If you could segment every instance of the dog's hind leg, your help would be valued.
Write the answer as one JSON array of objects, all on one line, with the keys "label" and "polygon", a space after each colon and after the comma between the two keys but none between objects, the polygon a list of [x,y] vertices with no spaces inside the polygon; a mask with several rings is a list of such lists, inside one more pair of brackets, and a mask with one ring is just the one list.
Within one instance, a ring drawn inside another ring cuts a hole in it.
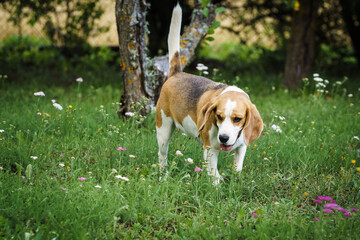
[{"label": "dog's hind leg", "polygon": [[[161,127],[157,127],[157,140],[159,149],[158,153],[160,169],[162,172],[167,165],[167,160],[168,148],[170,140],[170,139],[175,128],[174,122],[171,117],[167,117],[162,113],[162,123]],[[167,176],[167,172],[166,170],[166,174],[165,178]]]}]

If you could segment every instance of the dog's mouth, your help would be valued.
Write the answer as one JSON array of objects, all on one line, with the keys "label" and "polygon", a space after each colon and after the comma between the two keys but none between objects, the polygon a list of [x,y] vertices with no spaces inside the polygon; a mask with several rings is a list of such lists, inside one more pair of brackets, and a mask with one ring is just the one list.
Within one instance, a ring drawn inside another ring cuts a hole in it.
[{"label": "dog's mouth", "polygon": [[221,150],[226,151],[232,150],[230,149],[234,146],[232,145],[230,145],[220,144],[220,146]]},{"label": "dog's mouth", "polygon": [[221,150],[226,151],[230,151],[239,138],[243,130],[242,128],[239,132],[237,137],[235,143],[231,145],[221,144],[220,145]]}]

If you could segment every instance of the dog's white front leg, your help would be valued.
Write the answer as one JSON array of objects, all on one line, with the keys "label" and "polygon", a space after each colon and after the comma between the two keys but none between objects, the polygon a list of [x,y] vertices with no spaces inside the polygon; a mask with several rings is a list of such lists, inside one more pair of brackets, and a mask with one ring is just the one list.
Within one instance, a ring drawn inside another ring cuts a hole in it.
[{"label": "dog's white front leg", "polygon": [[242,171],[244,158],[246,153],[247,146],[244,144],[240,145],[237,149],[235,149],[234,159],[234,163],[236,167],[236,171],[240,173]]},{"label": "dog's white front leg", "polygon": [[218,185],[223,179],[219,173],[218,170],[217,166],[219,150],[211,149],[205,149],[204,152],[204,158],[207,165],[207,173],[211,176],[215,176],[214,185]]}]

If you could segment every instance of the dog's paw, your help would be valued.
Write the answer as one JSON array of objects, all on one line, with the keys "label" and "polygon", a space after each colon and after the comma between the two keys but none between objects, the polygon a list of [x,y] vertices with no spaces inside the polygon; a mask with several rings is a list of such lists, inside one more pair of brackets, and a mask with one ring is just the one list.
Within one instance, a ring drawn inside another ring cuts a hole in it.
[{"label": "dog's paw", "polygon": [[166,181],[168,176],[168,171],[167,170],[165,171],[161,171],[159,179],[159,181]]},{"label": "dog's paw", "polygon": [[218,186],[220,183],[224,181],[224,178],[220,175],[216,176],[214,178],[213,184],[214,186]]}]

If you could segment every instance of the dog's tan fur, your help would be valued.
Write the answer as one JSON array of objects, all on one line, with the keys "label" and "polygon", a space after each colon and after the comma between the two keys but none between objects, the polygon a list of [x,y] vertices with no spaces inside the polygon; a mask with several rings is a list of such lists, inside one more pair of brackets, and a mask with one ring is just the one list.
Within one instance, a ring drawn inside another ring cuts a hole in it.
[{"label": "dog's tan fur", "polygon": [[[191,120],[196,124],[197,134],[203,142],[203,150],[212,149],[216,152],[220,150],[220,143],[214,143],[212,132],[216,131],[216,127],[221,125],[229,111],[228,106],[234,106],[230,115],[227,121],[232,121],[234,128],[239,129],[238,135],[236,141],[238,141],[241,135],[243,142],[247,146],[259,137],[263,128],[263,123],[259,113],[255,105],[251,103],[250,99],[247,94],[240,89],[220,83],[214,82],[206,78],[182,72],[179,48],[175,52],[172,45],[168,47],[175,53],[171,56],[169,71],[169,76],[162,88],[156,107],[156,124],[158,132],[159,153],[160,163],[166,164],[167,146],[174,124],[186,128],[183,124],[186,118]],[[164,128],[163,123],[163,117],[168,118],[167,123],[171,125]],[[240,150],[244,152],[234,155],[242,155],[241,164],[245,154],[244,150]]]}]

